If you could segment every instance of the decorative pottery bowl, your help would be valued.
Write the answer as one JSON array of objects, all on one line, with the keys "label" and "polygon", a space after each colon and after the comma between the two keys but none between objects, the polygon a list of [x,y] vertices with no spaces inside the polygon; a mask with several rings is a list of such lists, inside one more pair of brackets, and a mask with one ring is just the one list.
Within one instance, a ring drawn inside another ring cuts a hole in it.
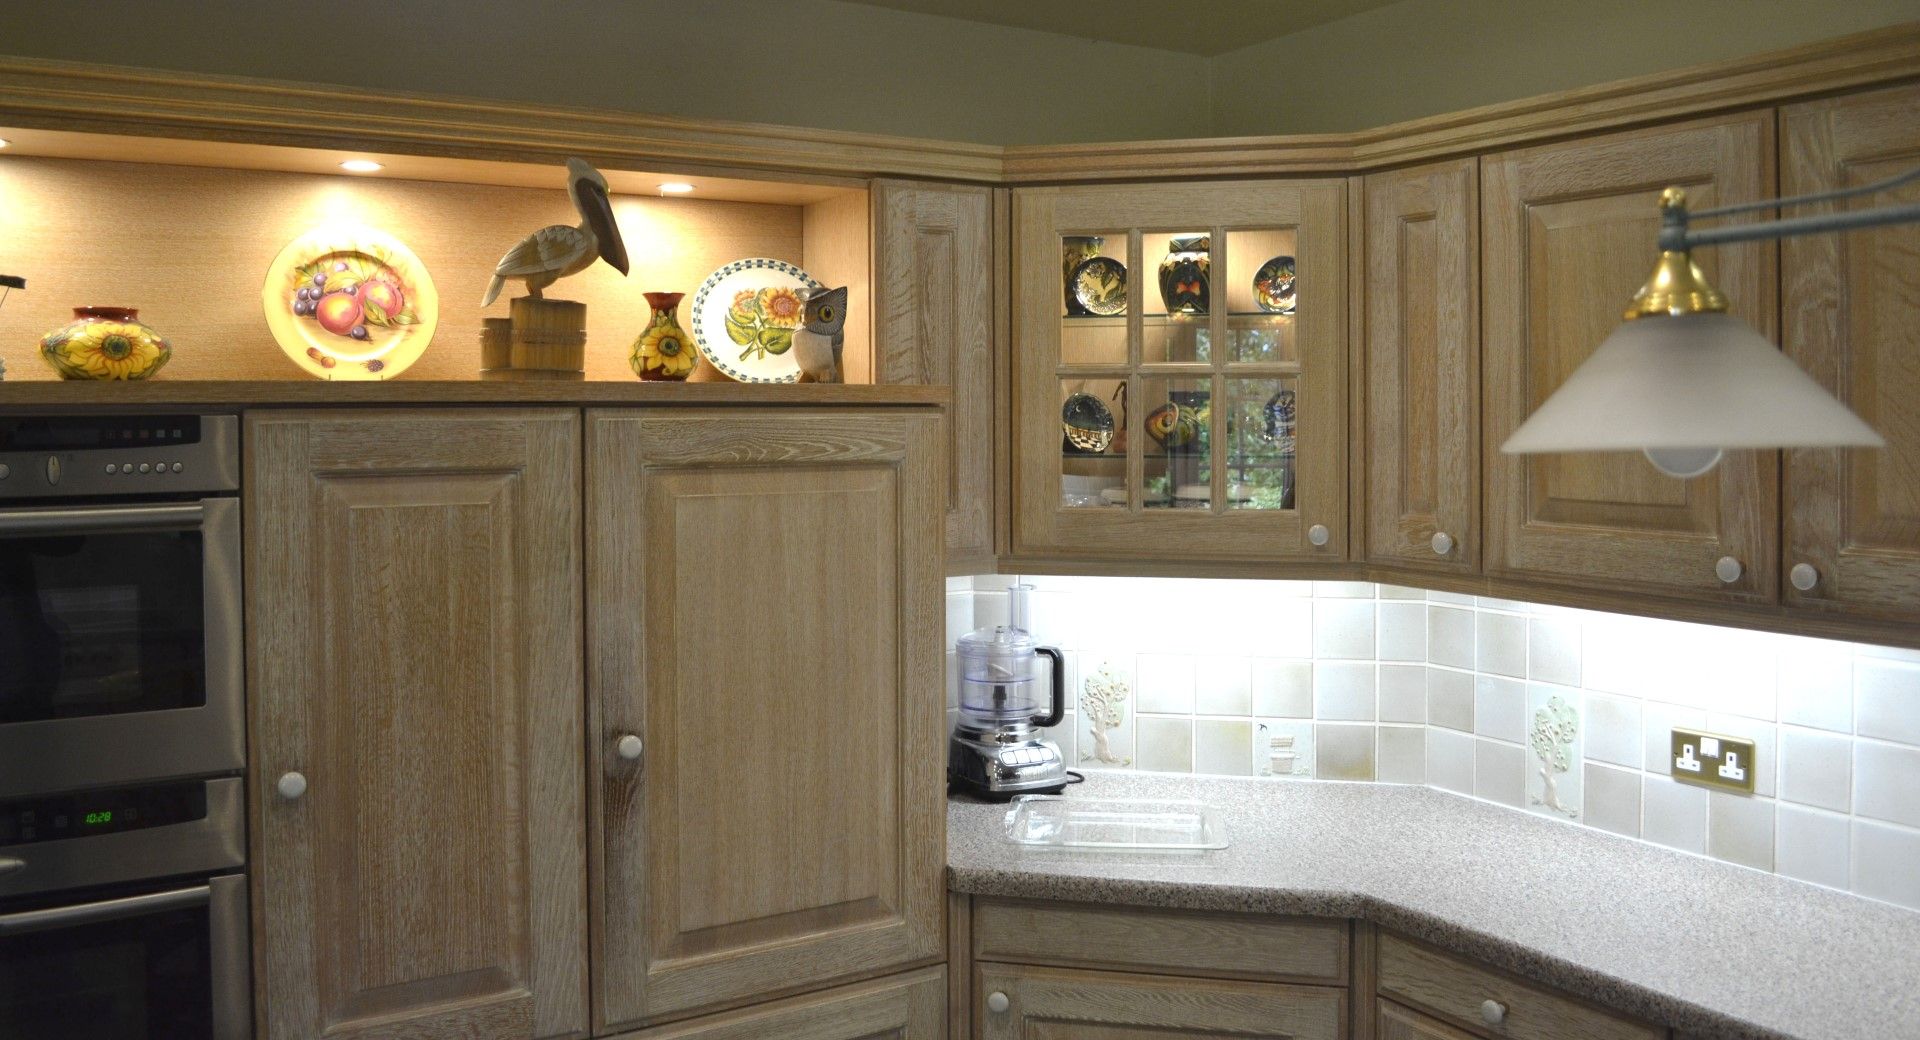
[{"label": "decorative pottery bowl", "polygon": [[82,307],[74,309],[75,321],[42,337],[40,356],[66,380],[147,380],[171,358],[171,343],[138,320],[138,309],[113,307]]}]

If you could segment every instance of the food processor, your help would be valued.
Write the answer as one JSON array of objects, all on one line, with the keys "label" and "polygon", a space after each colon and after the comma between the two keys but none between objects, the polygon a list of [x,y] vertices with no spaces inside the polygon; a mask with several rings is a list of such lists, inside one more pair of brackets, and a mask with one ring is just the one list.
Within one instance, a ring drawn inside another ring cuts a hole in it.
[{"label": "food processor", "polygon": [[[1060,649],[1037,645],[1027,628],[1029,585],[1015,585],[1008,589],[1009,617],[1008,624],[977,630],[960,637],[956,645],[960,675],[958,717],[949,745],[949,788],[993,800],[1005,800],[1021,794],[1059,793],[1069,781],[1059,746],[1041,737],[1041,730],[1061,722],[1065,707],[1065,669]],[[1049,662],[1050,683],[1045,688],[1039,662],[1044,656]]]}]

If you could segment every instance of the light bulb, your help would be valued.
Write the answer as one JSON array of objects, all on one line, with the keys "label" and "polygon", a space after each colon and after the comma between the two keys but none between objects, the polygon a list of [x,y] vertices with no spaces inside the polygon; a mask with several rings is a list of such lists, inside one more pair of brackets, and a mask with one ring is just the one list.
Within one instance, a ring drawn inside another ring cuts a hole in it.
[{"label": "light bulb", "polygon": [[660,194],[686,194],[694,191],[696,187],[688,182],[661,182],[658,187]]},{"label": "light bulb", "polygon": [[1681,448],[1653,449],[1645,449],[1644,454],[1656,469],[1669,476],[1685,479],[1701,476],[1715,467],[1725,454],[1720,448]]},{"label": "light bulb", "polygon": [[371,160],[363,159],[353,159],[339,163],[340,168],[350,173],[375,173],[384,169],[382,164]]}]

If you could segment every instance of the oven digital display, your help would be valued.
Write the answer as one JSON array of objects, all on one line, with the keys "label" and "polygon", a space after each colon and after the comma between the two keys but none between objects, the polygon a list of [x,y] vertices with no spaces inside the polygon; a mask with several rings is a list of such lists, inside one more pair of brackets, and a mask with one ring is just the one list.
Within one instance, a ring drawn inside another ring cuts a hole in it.
[{"label": "oven digital display", "polygon": [[202,780],[121,789],[0,801],[0,846],[19,845],[183,823],[207,817],[205,784]]},{"label": "oven digital display", "polygon": [[166,447],[198,443],[200,439],[200,421],[197,415],[173,416],[125,416],[24,418],[0,420],[0,451],[65,451],[107,448]]}]

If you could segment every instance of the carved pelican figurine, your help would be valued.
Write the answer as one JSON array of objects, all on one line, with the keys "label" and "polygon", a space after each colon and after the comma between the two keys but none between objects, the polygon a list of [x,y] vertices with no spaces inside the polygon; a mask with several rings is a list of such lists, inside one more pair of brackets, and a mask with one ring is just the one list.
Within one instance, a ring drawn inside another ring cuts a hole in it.
[{"label": "carved pelican figurine", "polygon": [[508,278],[523,280],[531,297],[542,298],[542,290],[560,279],[578,273],[601,258],[624,275],[628,273],[628,258],[609,202],[607,180],[582,159],[570,158],[567,163],[569,174],[568,194],[581,218],[579,226],[553,225],[534,232],[509,251],[497,265],[483,300],[483,307],[494,303]]}]

